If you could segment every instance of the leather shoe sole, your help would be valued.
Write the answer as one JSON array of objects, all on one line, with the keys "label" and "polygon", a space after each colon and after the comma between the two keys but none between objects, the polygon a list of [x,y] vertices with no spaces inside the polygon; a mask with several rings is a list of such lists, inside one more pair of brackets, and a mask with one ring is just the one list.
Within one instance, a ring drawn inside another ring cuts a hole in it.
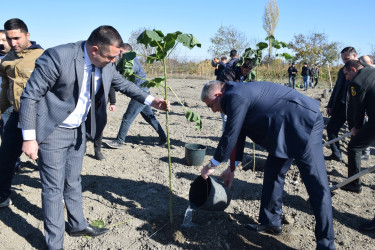
[{"label": "leather shoe sole", "polygon": [[280,235],[282,232],[282,226],[269,226],[258,224],[248,224],[244,227],[252,231],[257,232],[262,232],[269,233],[275,235]]},{"label": "leather shoe sole", "polygon": [[90,225],[84,229],[80,231],[73,232],[69,232],[69,235],[73,237],[85,236],[89,236],[93,237],[101,235],[106,233],[109,229],[107,228],[100,228],[94,227]]}]

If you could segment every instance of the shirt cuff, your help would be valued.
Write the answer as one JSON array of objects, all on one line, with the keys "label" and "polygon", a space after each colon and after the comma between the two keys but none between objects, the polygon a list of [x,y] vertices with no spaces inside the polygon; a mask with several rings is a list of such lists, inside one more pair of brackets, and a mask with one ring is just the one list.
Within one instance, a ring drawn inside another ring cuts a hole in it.
[{"label": "shirt cuff", "polygon": [[211,163],[212,161],[212,164],[216,166],[220,165],[220,162],[219,162],[213,158],[212,157]]},{"label": "shirt cuff", "polygon": [[149,105],[151,105],[152,101],[155,99],[152,95],[148,95],[145,100],[144,103],[144,104]]},{"label": "shirt cuff", "polygon": [[25,141],[30,140],[36,140],[36,131],[34,130],[24,130],[22,129],[23,140]]}]

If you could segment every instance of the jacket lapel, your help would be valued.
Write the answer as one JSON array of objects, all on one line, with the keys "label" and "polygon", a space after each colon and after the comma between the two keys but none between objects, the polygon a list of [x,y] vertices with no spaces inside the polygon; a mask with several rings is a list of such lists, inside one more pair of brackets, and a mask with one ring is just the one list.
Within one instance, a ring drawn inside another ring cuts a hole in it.
[{"label": "jacket lapel", "polygon": [[77,56],[74,61],[75,66],[76,78],[78,82],[78,91],[80,91],[82,87],[83,78],[84,74],[84,50],[85,42],[82,42],[80,47],[78,50]]}]

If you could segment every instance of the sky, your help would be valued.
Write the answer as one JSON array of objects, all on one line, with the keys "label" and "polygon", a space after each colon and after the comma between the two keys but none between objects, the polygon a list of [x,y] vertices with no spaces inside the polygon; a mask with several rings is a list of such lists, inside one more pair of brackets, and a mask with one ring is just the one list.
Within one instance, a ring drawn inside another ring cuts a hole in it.
[{"label": "sky", "polygon": [[[202,44],[202,48],[186,49],[179,49],[178,55],[185,58],[189,61],[198,61],[212,58],[208,51],[210,44],[210,40],[221,26],[232,26],[246,35],[249,40],[263,41],[267,35],[263,28],[263,15],[267,0],[243,0],[231,1],[192,0],[188,1],[174,0],[138,0],[134,1],[122,0],[108,0],[104,1],[94,0],[89,1],[83,0],[44,0],[28,1],[20,0],[12,2],[1,0],[0,5],[7,8],[2,9],[0,16],[0,25],[2,30],[5,21],[11,18],[21,18],[27,25],[32,39],[46,49],[58,45],[87,39],[92,31],[100,25],[111,25],[117,29],[125,42],[129,39],[131,32],[141,28],[156,29],[160,30],[165,34],[177,31],[194,35]],[[291,42],[295,34],[326,33],[329,42],[341,42],[343,48],[347,46],[355,47],[359,55],[370,54],[375,43],[375,23],[373,15],[375,0],[318,0],[308,1],[286,0],[278,0],[279,12],[279,21],[274,35],[277,40],[285,42]]]}]

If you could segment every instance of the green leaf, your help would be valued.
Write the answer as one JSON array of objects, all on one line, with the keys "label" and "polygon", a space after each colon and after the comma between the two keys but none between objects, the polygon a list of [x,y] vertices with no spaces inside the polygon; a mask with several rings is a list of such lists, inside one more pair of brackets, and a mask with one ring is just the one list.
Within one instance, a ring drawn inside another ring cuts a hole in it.
[{"label": "green leaf", "polygon": [[268,47],[268,44],[264,42],[260,42],[257,44],[255,45],[260,49],[258,50],[262,50]]},{"label": "green leaf", "polygon": [[151,64],[155,61],[159,60],[158,59],[156,54],[152,54],[148,56],[147,55],[146,63]]},{"label": "green leaf", "polygon": [[266,41],[271,40],[271,41],[275,40],[275,37],[273,35],[270,35],[266,37],[265,40],[268,40]]},{"label": "green leaf", "polygon": [[158,42],[163,40],[164,35],[161,31],[157,30],[153,29],[155,30],[146,30],[139,35],[137,39],[137,42],[143,44],[147,47],[147,46],[156,47]]},{"label": "green leaf", "polygon": [[280,41],[281,46],[284,48],[288,48],[289,46],[289,44],[284,42]]},{"label": "green leaf", "polygon": [[90,225],[98,228],[103,228],[104,226],[104,222],[101,220],[94,220],[94,222],[93,220],[91,224],[90,222]]},{"label": "green leaf", "polygon": [[191,122],[195,122],[196,124],[196,130],[200,130],[202,127],[202,122],[199,114],[194,112],[195,111],[188,110],[185,112],[185,116],[187,120],[187,121]]},{"label": "green leaf", "polygon": [[191,34],[179,34],[177,38],[177,41],[183,44],[183,46],[187,47],[187,48],[191,49],[195,46],[196,46],[200,48],[201,47],[201,43]]},{"label": "green leaf", "polygon": [[286,59],[284,60],[292,60],[294,57],[287,53],[284,53],[280,55]]},{"label": "green leaf", "polygon": [[122,57],[119,61],[116,68],[124,78],[130,81],[134,82],[135,78],[134,72],[132,68],[134,65],[134,58],[136,57],[136,53],[132,51],[130,52],[124,53]]},{"label": "green leaf", "polygon": [[163,87],[162,82],[166,81],[164,77],[158,77],[153,79],[152,79],[148,81],[143,82],[141,85],[143,87],[149,87],[147,88],[156,87]]}]

